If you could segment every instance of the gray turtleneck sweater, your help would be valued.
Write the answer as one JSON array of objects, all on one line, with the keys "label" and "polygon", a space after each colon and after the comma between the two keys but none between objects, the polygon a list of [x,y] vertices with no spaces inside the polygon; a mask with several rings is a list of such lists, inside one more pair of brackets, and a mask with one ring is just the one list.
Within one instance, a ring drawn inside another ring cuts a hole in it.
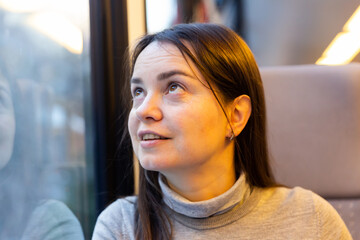
[{"label": "gray turtleneck sweater", "polygon": [[[344,223],[334,208],[322,198],[312,192],[298,187],[291,189],[280,187],[262,189],[257,187],[251,191],[242,174],[233,187],[223,194],[215,198],[199,202],[192,202],[179,195],[170,189],[162,177],[158,178],[163,193],[164,207],[172,222],[172,235],[173,239],[264,239],[352,239]],[[134,203],[137,197],[128,197],[116,201],[103,211],[97,221],[94,231],[93,240],[112,239],[134,239]]]}]

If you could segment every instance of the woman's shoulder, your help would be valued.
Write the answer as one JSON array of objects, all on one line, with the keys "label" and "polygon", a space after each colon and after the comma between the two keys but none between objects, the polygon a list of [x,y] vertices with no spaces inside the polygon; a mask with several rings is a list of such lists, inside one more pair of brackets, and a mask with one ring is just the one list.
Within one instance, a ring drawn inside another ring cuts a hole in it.
[{"label": "woman's shoulder", "polygon": [[282,205],[291,204],[291,205],[296,204],[302,206],[309,206],[320,205],[325,207],[329,204],[324,199],[317,194],[309,190],[305,189],[301,187],[296,187],[292,188],[288,187],[279,186],[277,187],[264,188],[261,192],[262,192],[261,196],[264,201],[270,201],[275,203],[277,202]]},{"label": "woman's shoulder", "polygon": [[290,188],[284,187],[275,187],[271,188],[262,189],[260,196],[261,195],[260,205],[266,206],[266,208],[270,208],[272,211],[276,211],[277,216],[282,217],[283,220],[291,218],[297,220],[292,224],[299,225],[303,224],[302,228],[309,224],[309,227],[316,226],[316,232],[320,239],[325,239],[330,236],[334,239],[351,239],[349,232],[340,216],[332,205],[319,195],[309,190],[299,187]]},{"label": "woman's shoulder", "polygon": [[101,213],[99,217],[110,217],[114,215],[131,215],[134,213],[136,201],[137,201],[137,197],[135,196],[129,196],[127,197],[118,199],[112,203]]},{"label": "woman's shoulder", "polygon": [[99,215],[99,219],[104,219],[102,220],[109,219],[113,219],[117,220],[121,216],[133,216],[135,209],[135,204],[137,200],[137,196],[131,196],[127,197],[118,199],[112,203]]},{"label": "woman's shoulder", "polygon": [[133,239],[134,225],[134,221],[135,205],[138,198],[134,196],[123,198],[117,200],[108,206],[99,216],[96,223],[93,235],[93,240],[102,239]]},{"label": "woman's shoulder", "polygon": [[276,208],[281,210],[286,209],[292,209],[291,213],[304,214],[308,214],[313,215],[316,217],[323,217],[338,216],[338,214],[332,205],[323,198],[317,194],[309,190],[299,187],[290,188],[286,187],[273,187],[271,188],[267,188],[262,191],[262,195],[261,199],[263,202],[272,206],[276,206]]},{"label": "woman's shoulder", "polygon": [[296,206],[300,209],[304,208],[308,211],[317,213],[326,212],[337,213],[333,206],[323,198],[316,193],[310,190],[305,189],[301,187],[296,187],[292,188],[286,187],[274,187],[263,190],[264,194],[264,198],[268,200],[285,206],[289,205],[291,207]]},{"label": "woman's shoulder", "polygon": [[328,203],[319,196],[311,191],[304,189],[300,187],[291,188],[285,187],[268,187],[270,188],[257,189],[259,199],[258,208],[260,210],[270,212],[277,212],[277,216],[281,216],[286,217],[286,214],[294,214],[304,216],[316,216],[317,209],[325,209],[329,208]]}]

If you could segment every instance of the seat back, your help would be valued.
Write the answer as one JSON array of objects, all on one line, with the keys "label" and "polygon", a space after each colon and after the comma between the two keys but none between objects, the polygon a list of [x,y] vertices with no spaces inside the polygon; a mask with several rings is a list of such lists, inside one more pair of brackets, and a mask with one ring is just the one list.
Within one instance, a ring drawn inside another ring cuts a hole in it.
[{"label": "seat back", "polygon": [[321,66],[313,65],[270,67],[261,68],[261,73],[264,86],[267,107],[268,135],[269,149],[276,181],[289,186],[301,186],[317,193],[328,200],[338,211],[347,225],[354,239],[360,239],[360,64],[354,63],[342,66]]}]

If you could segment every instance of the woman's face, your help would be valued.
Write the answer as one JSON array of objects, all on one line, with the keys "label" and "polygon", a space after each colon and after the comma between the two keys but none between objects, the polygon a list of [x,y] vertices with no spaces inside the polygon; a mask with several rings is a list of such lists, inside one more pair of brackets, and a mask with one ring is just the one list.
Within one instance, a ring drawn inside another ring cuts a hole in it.
[{"label": "woman's face", "polygon": [[229,133],[227,120],[219,104],[202,76],[193,63],[186,61],[178,49],[173,44],[153,42],[140,53],[135,64],[133,75],[131,79],[131,90],[133,98],[133,106],[129,116],[128,126],[135,153],[141,164],[145,169],[164,173],[168,172],[195,169],[210,161],[221,161],[225,154],[225,150],[229,143],[226,139],[227,133]]},{"label": "woman's face", "polygon": [[12,154],[14,141],[15,131],[15,124],[14,111],[12,99],[9,84],[5,79],[0,76],[0,169],[2,169],[9,161]]}]

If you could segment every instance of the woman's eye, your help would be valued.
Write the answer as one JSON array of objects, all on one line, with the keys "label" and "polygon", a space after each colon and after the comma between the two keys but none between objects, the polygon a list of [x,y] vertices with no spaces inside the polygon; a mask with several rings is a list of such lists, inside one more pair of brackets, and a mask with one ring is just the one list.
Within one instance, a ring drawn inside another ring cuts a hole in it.
[{"label": "woman's eye", "polygon": [[177,85],[173,84],[172,84],[169,89],[169,92],[177,91],[175,90],[179,87]]},{"label": "woman's eye", "polygon": [[174,83],[170,84],[170,85],[168,89],[168,93],[174,93],[182,89],[182,88],[179,84],[175,83]]},{"label": "woman's eye", "polygon": [[133,96],[136,97],[140,96],[143,92],[144,91],[140,88],[136,88],[133,92]]}]

